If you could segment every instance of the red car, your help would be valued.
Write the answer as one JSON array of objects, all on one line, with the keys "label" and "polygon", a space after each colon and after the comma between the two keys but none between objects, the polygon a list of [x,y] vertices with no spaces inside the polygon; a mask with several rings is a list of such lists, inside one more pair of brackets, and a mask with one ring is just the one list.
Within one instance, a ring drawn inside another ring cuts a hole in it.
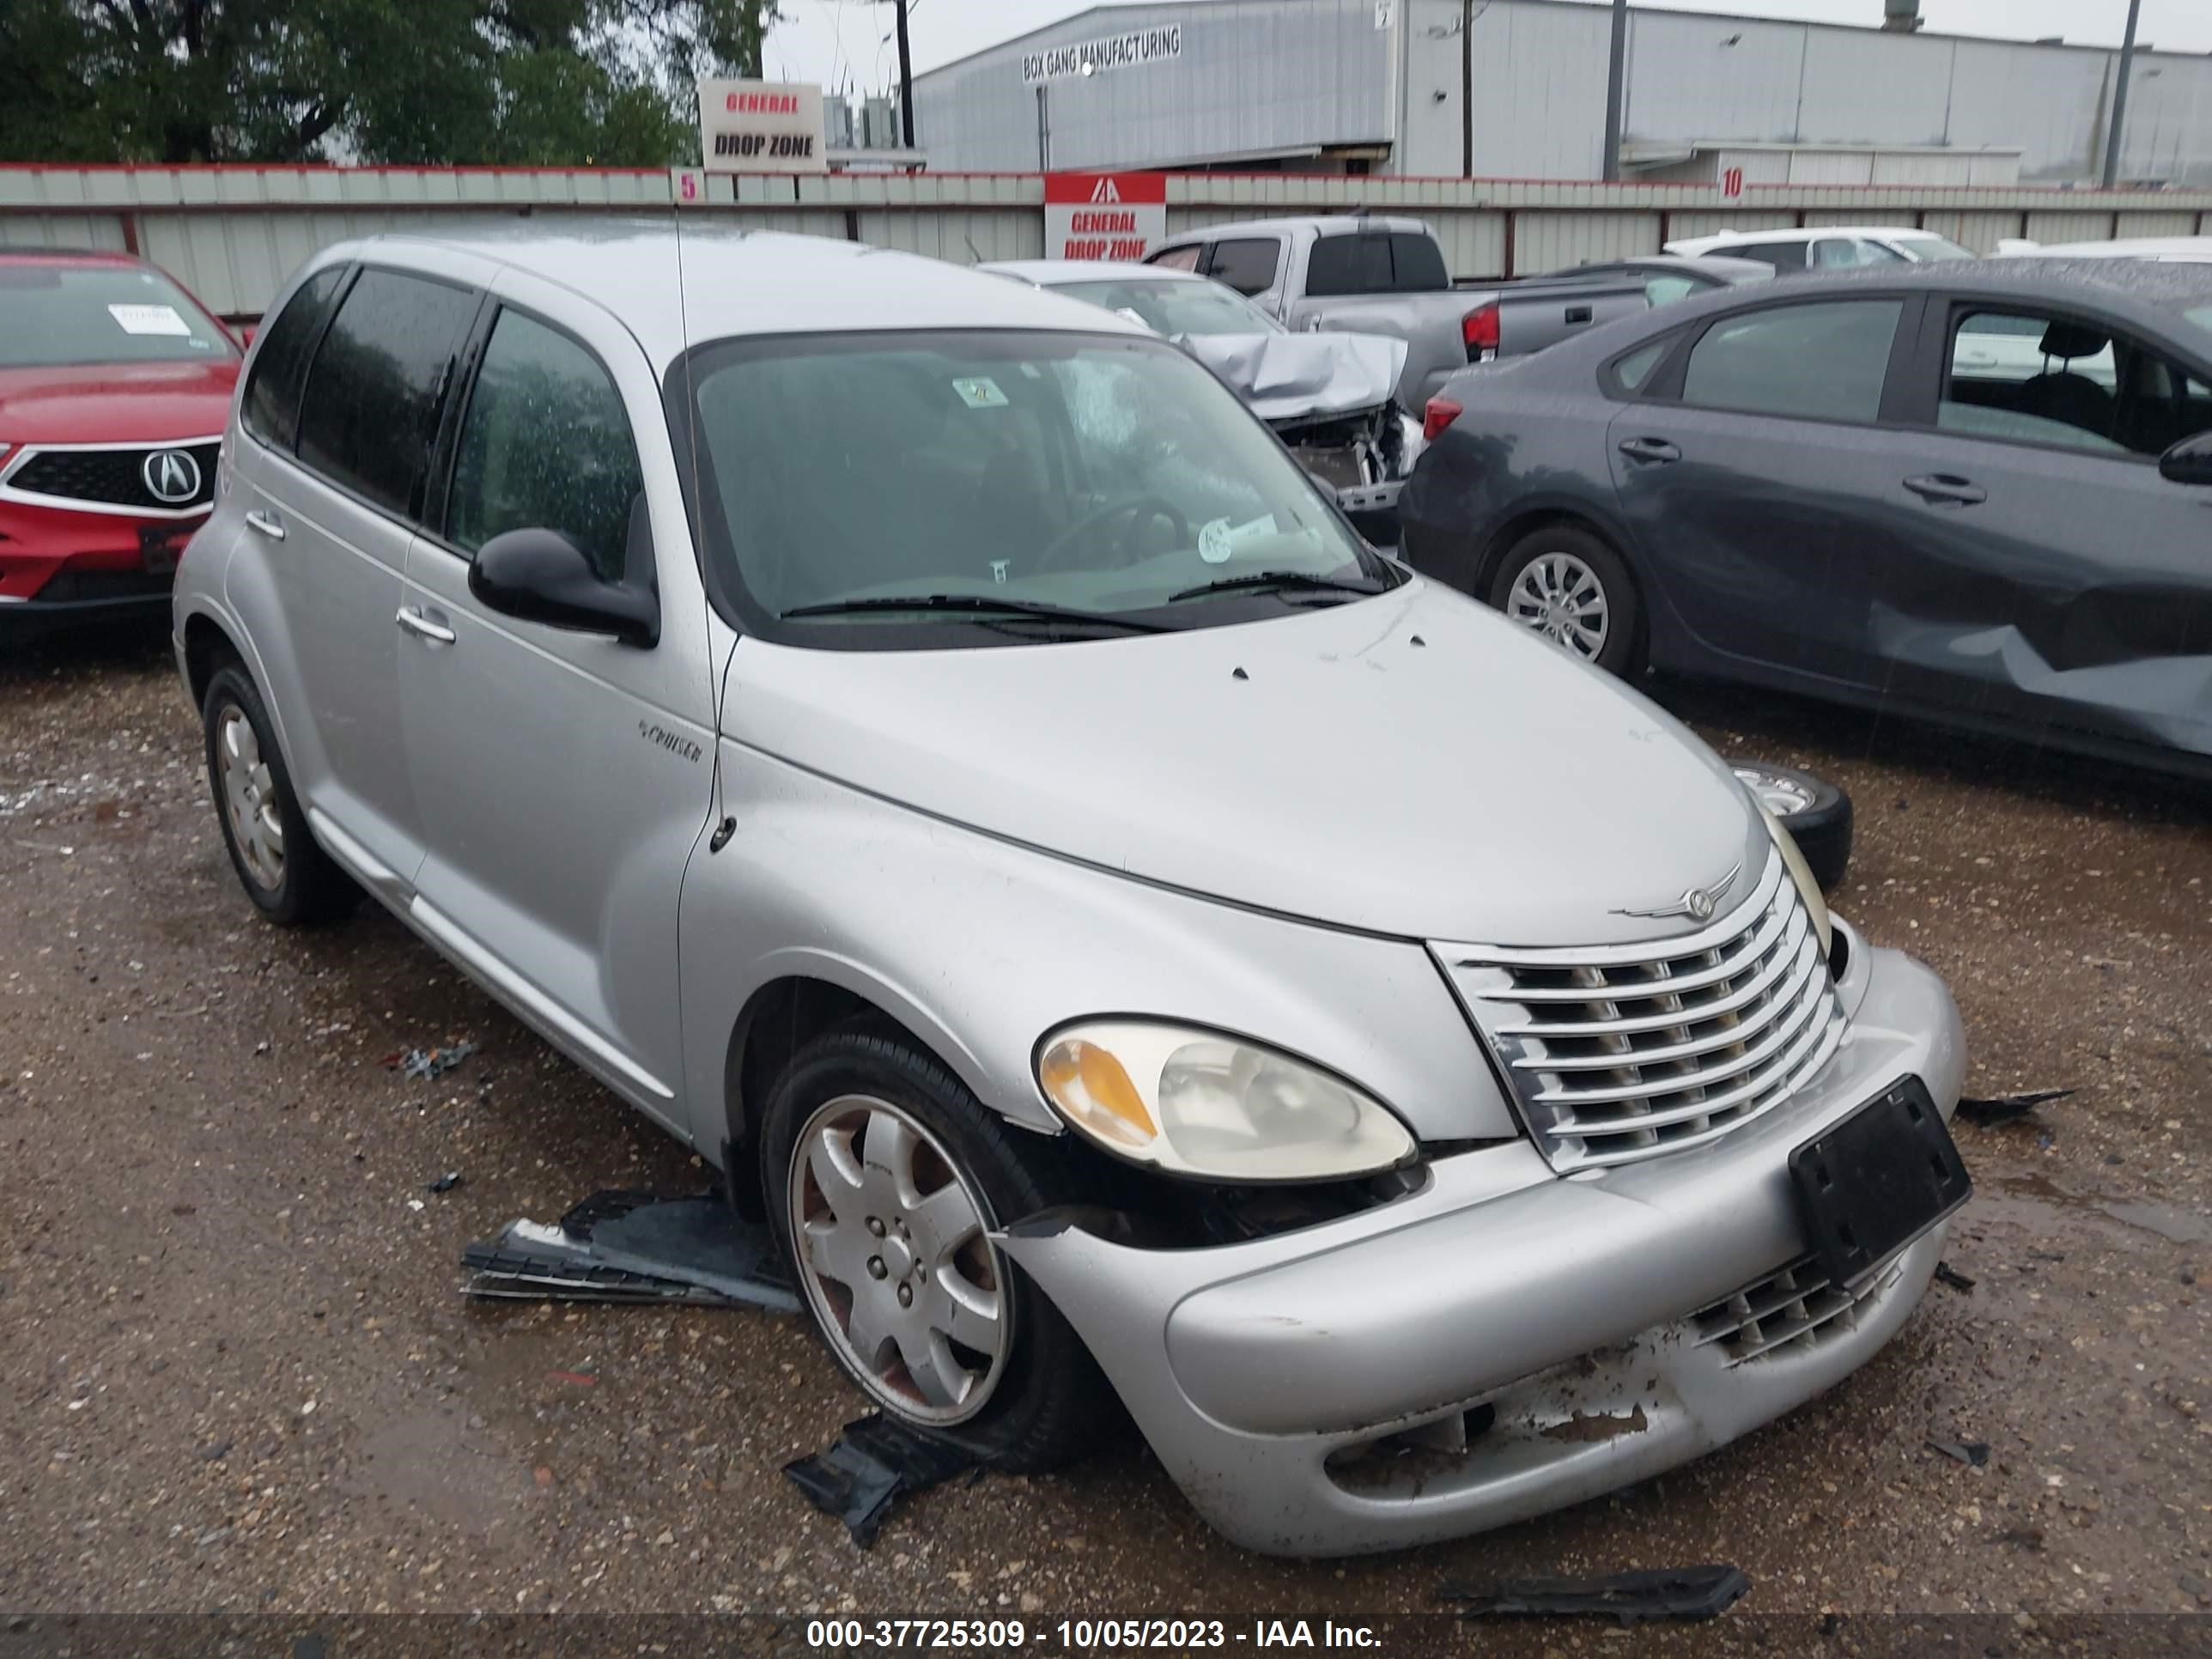
[{"label": "red car", "polygon": [[228,331],[164,273],[129,254],[0,248],[0,641],[74,620],[99,620],[136,613],[166,617],[178,554],[212,505],[220,441],[243,355]]}]

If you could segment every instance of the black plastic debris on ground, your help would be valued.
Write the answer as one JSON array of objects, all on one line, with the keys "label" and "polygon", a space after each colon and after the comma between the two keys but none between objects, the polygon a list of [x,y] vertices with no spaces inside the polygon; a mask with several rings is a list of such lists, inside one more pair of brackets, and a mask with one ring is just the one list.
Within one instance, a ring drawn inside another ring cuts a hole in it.
[{"label": "black plastic debris on ground", "polygon": [[1961,1292],[1972,1292],[1978,1282],[1974,1278],[1962,1273],[1951,1267],[1948,1262],[1939,1261],[1934,1270],[1933,1276],[1936,1280]]},{"label": "black plastic debris on ground", "polygon": [[1976,1441],[1954,1441],[1930,1438],[1924,1443],[1928,1448],[1968,1467],[1979,1468],[1986,1464],[1990,1449],[1988,1443]]},{"label": "black plastic debris on ground", "polygon": [[2047,1090],[1986,1098],[1961,1097],[1957,1107],[1958,1115],[1979,1127],[1994,1127],[2016,1121],[2039,1105],[2068,1097],[2077,1092],[2073,1088]]},{"label": "black plastic debris on ground", "polygon": [[863,1549],[872,1547],[882,1522],[897,1498],[931,1487],[975,1465],[975,1454],[951,1441],[912,1430],[875,1413],[848,1424],[826,1452],[807,1455],[784,1466],[784,1472],[818,1509],[844,1522],[854,1543]]},{"label": "black plastic debris on ground", "polygon": [[586,1199],[551,1226],[522,1218],[511,1223],[492,1239],[471,1243],[462,1253],[465,1293],[478,1297],[744,1306],[797,1313],[800,1305],[797,1291],[765,1226],[742,1220],[715,1194],[669,1197],[648,1193],[606,1191]]},{"label": "black plastic debris on ground", "polygon": [[1468,1603],[1455,1615],[1462,1620],[1494,1616],[1547,1617],[1565,1616],[1609,1617],[1625,1624],[1665,1620],[1702,1622],[1724,1612],[1751,1589],[1747,1576],[1733,1565],[1716,1564],[1674,1569],[1638,1571],[1583,1579],[1532,1577],[1503,1581],[1483,1587],[1446,1587],[1436,1592],[1439,1600]]}]

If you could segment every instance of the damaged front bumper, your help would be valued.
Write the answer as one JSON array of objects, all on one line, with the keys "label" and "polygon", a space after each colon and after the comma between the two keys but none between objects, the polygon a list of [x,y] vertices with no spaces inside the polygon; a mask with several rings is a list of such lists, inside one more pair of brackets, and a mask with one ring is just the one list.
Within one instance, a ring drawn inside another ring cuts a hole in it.
[{"label": "damaged front bumper", "polygon": [[1000,1241],[1081,1333],[1168,1471],[1198,1511],[1234,1542],[1266,1552],[1321,1556],[1413,1546],[1524,1519],[1655,1474],[1724,1443],[1809,1400],[1866,1361],[1901,1325],[1929,1284],[1945,1231],[1941,1225],[1905,1247],[1856,1297],[1820,1282],[1798,1218],[1788,1165],[1790,1151],[1905,1077],[1920,1078],[1948,1120],[1960,1092],[1964,1046],[1954,1005],[1936,976],[1898,952],[1857,948],[1840,990],[1853,1022],[1838,1053],[1794,1102],[1717,1143],[1587,1176],[1560,1179],[1525,1140],[1437,1160],[1424,1188],[1395,1203],[1302,1231],[1229,1246],[1177,1251],[1128,1248],[1048,1216],[1015,1225]]}]

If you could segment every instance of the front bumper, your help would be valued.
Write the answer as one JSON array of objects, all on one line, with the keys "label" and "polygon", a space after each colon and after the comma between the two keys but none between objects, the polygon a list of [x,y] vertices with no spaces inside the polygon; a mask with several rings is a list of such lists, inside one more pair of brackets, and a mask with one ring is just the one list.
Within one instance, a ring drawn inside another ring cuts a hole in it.
[{"label": "front bumper", "polygon": [[1788,1170],[1790,1151],[1906,1075],[1920,1077],[1948,1119],[1960,1092],[1965,1051],[1955,1006],[1934,974],[1901,954],[1859,948],[1841,990],[1854,1019],[1838,1052],[1795,1101],[1713,1145],[1571,1179],[1557,1178],[1526,1141],[1437,1161],[1420,1193],[1341,1221],[1236,1246],[1178,1252],[1131,1249],[1042,1219],[1011,1229],[1000,1242],[1080,1331],[1171,1476],[1205,1518],[1237,1543],[1266,1552],[1319,1556],[1397,1547],[1472,1533],[1559,1508],[1675,1467],[1796,1407],[1863,1364],[1902,1325],[1930,1279],[1945,1231],[1941,1226],[1905,1247],[1857,1301],[1832,1297],[1816,1328],[1759,1353],[1757,1342],[1719,1339],[1740,1292],[1763,1306],[1775,1275],[1807,1255]]},{"label": "front bumper", "polygon": [[125,513],[87,511],[0,499],[0,630],[11,638],[81,623],[159,616],[168,611],[176,566],[186,542],[208,515],[139,517]]}]

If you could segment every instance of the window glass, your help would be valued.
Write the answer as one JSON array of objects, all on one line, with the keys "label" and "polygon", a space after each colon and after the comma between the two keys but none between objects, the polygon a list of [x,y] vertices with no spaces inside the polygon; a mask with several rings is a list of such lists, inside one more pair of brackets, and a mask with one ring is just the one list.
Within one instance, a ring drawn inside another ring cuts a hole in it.
[{"label": "window glass", "polygon": [[1860,264],[1859,245],[1847,239],[1824,238],[1812,245],[1812,264],[1820,268],[1828,269],[1853,267]]},{"label": "window glass", "polygon": [[1399,292],[1442,291],[1451,286],[1440,249],[1432,238],[1419,233],[1396,232],[1390,234],[1393,268],[1393,287]]},{"label": "window glass", "polygon": [[1971,260],[1983,257],[1972,250],[1942,236],[1921,235],[1911,238],[1904,245],[1910,258],[1920,262],[1938,262]]},{"label": "window glass", "polygon": [[412,514],[419,511],[419,492],[452,359],[477,307],[475,294],[431,280],[383,270],[364,270],[343,299],[310,368],[299,421],[298,453],[301,461],[392,514]]},{"label": "window glass", "polygon": [[237,349],[227,334],[169,279],[152,268],[130,264],[72,264],[33,258],[0,262],[0,368],[156,362],[235,362]]},{"label": "window glass", "polygon": [[310,352],[344,275],[344,266],[331,266],[313,275],[294,295],[279,314],[262,331],[241,405],[241,419],[247,430],[273,447],[289,451],[296,434],[301,384]]},{"label": "window glass", "polygon": [[2047,313],[1967,312],[1958,317],[1938,422],[1947,428],[2020,441],[2155,456],[2180,439],[2212,428],[2212,405],[2194,378],[2134,337],[2116,334],[2094,322]]},{"label": "window glass", "polygon": [[1152,256],[1146,260],[1147,264],[1174,270],[1195,271],[1204,248],[1202,244],[1192,244],[1171,249]]},{"label": "window glass", "polygon": [[1164,337],[1282,332],[1281,325],[1243,297],[1210,283],[1134,276],[1131,278],[1067,283],[1056,286],[1054,291],[1118,312],[1127,313]]},{"label": "window glass", "polygon": [[1901,303],[1896,300],[1822,302],[1773,307],[1715,323],[1690,352],[1682,401],[1693,405],[1869,423],[1876,419]]},{"label": "window glass", "polygon": [[1246,296],[1265,291],[1273,284],[1279,256],[1279,241],[1274,238],[1243,238],[1222,240],[1214,244],[1207,273],[1217,281]]},{"label": "window glass", "polygon": [[1674,343],[1674,337],[1669,337],[1653,342],[1620,359],[1614,364],[1613,373],[1620,386],[1630,392],[1638,390],[1666,356]]},{"label": "window glass", "polygon": [[1753,259],[1774,266],[1778,270],[1802,269],[1807,264],[1807,245],[1802,241],[1778,241],[1747,245],[1740,247],[1716,250],[1729,256]]},{"label": "window glass", "polygon": [[1394,285],[1390,237],[1379,232],[1322,235],[1315,240],[1309,256],[1306,290],[1310,297],[1343,296],[1389,292]]},{"label": "window glass", "polygon": [[1705,285],[1688,277],[1677,275],[1662,275],[1649,277],[1644,284],[1648,305],[1654,308],[1677,301],[1703,290]]},{"label": "window glass", "polygon": [[[1889,246],[1877,241],[1861,240],[1855,244],[1858,263],[1863,265],[1879,265],[1909,262],[1905,254]],[[1932,240],[1917,240],[1911,245],[1916,253],[1923,253],[1923,257],[1932,259],[1948,257],[1931,251],[1940,245]]]},{"label": "window glass", "polygon": [[455,461],[448,514],[450,540],[470,553],[505,531],[535,526],[561,532],[583,552],[599,577],[611,582],[623,580],[631,509],[643,486],[640,465],[622,398],[597,360],[575,340],[511,309],[500,313],[469,401]]},{"label": "window glass", "polygon": [[2208,337],[2212,337],[2212,305],[2190,308],[2184,313],[2187,319]]},{"label": "window glass", "polygon": [[[1285,570],[1388,586],[1388,568],[1345,529],[1322,491],[1217,379],[1183,353],[1158,340],[1108,336],[975,331],[748,339],[703,348],[690,365],[710,560],[738,579],[752,603],[776,617],[805,606],[941,594],[1055,605],[1104,616],[1163,609],[1176,626],[1286,613],[1279,599],[1173,597],[1226,577]],[[794,641],[855,626],[940,629],[951,644],[1006,644],[1038,637],[983,612],[882,610],[791,620]]]}]

